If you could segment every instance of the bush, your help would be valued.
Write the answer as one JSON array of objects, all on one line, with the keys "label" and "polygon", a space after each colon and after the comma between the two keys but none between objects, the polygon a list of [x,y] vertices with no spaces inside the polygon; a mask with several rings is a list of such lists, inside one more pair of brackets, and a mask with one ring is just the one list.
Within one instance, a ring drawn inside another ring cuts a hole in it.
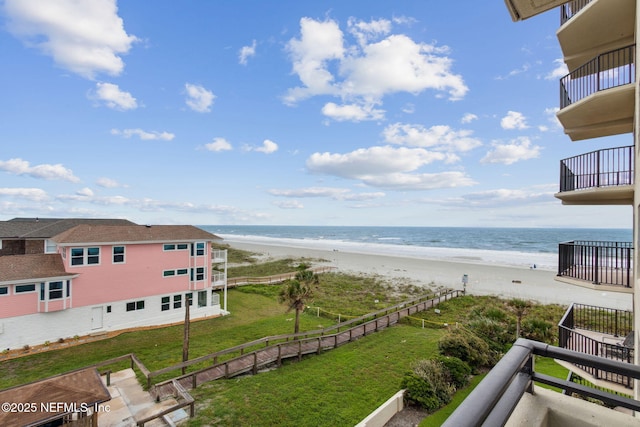
[{"label": "bush", "polygon": [[445,356],[457,357],[468,364],[474,373],[479,368],[492,366],[498,358],[491,351],[488,344],[480,338],[472,333],[460,329],[456,329],[447,334],[440,339],[438,343],[438,347],[441,354]]},{"label": "bush", "polygon": [[445,367],[445,370],[448,375],[448,382],[456,387],[457,390],[465,386],[469,383],[470,376],[472,371],[470,366],[467,363],[456,357],[444,356],[438,356],[434,359]]},{"label": "bush", "polygon": [[401,383],[401,387],[405,389],[405,400],[422,407],[431,412],[435,411],[449,402],[455,391],[455,386],[449,383],[445,366],[441,362],[434,360],[421,360],[415,364],[412,371],[405,374]]},{"label": "bush", "polygon": [[521,335],[525,338],[550,344],[556,344],[557,330],[552,323],[546,321],[538,318],[530,318],[532,319],[527,319],[523,322]]},{"label": "bush", "polygon": [[476,335],[483,339],[490,346],[491,350],[500,353],[505,351],[506,346],[514,341],[515,330],[511,328],[508,322],[499,322],[493,319],[486,317],[479,317],[469,322],[468,327]]}]

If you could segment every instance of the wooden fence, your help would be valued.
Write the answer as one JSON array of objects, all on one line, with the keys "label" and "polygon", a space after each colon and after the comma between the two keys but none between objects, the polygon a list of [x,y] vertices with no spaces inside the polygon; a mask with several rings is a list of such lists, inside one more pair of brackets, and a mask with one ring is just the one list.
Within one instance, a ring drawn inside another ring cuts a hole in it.
[{"label": "wooden fence", "polygon": [[[227,278],[227,288],[231,288],[244,285],[261,284],[278,284],[288,280],[294,279],[297,272],[290,272],[276,275],[257,277],[242,276],[242,277]],[[309,269],[315,273],[320,274],[332,271],[336,269],[336,267],[329,267],[325,266],[323,267],[314,267]],[[214,285],[213,288],[222,288],[224,285]]]},{"label": "wooden fence", "polygon": [[[435,306],[441,302],[462,295],[464,291],[454,290],[439,295],[420,298],[324,329],[302,333],[268,337],[198,358],[156,371],[150,372],[147,378],[148,389],[159,398],[169,393],[173,380],[187,389],[193,389],[202,383],[222,378],[228,378],[249,372],[256,373],[258,370],[274,364],[279,366],[283,359],[294,358],[301,359],[303,355],[316,353],[335,348],[346,343],[396,324],[403,318]],[[211,365],[157,384],[152,387],[152,378],[201,363],[211,361]],[[220,356],[240,352],[240,355],[224,361],[219,361]],[[258,345],[265,347],[254,349]]]}]

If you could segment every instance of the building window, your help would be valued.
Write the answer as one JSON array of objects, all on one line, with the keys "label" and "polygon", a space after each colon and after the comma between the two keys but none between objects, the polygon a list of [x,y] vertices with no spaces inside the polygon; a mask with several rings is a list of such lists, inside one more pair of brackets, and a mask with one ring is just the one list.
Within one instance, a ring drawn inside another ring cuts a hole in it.
[{"label": "building window", "polygon": [[219,305],[220,305],[220,294],[214,291],[212,291],[212,299],[211,304],[212,306]]},{"label": "building window", "polygon": [[193,306],[193,293],[187,293],[186,295],[185,293],[186,302],[190,303],[189,304],[189,306]]},{"label": "building window", "polygon": [[59,299],[63,298],[64,292],[64,282],[60,281],[55,281],[57,282],[49,282],[49,286],[48,297],[49,300]]},{"label": "building window", "polygon": [[168,297],[162,297],[161,302],[161,309],[162,311],[166,311],[170,309],[170,297],[166,296]]},{"label": "building window", "polygon": [[133,302],[128,302],[126,305],[126,312],[140,310],[144,309],[144,300],[141,300]]},{"label": "building window", "polygon": [[99,263],[100,247],[92,247],[88,248],[71,248],[71,266],[80,265],[94,265]]},{"label": "building window", "polygon": [[71,287],[71,283],[68,279],[65,286],[65,281],[59,281],[44,283],[40,283],[40,301],[61,299],[66,296],[66,297],[70,297]]},{"label": "building window", "polygon": [[16,285],[15,287],[15,291],[16,295],[18,293],[32,292],[35,291],[36,285],[34,284],[29,284],[25,285]]},{"label": "building window", "polygon": [[182,295],[174,295],[173,300],[173,308],[176,309],[181,308],[182,304]]},{"label": "building window", "polygon": [[123,246],[113,246],[112,250],[113,254],[113,263],[124,263],[125,261],[125,247]]},{"label": "building window", "polygon": [[47,239],[46,239],[44,243],[45,247],[44,249],[44,253],[56,253],[57,249],[57,246],[55,242],[51,240]]},{"label": "building window", "polygon": [[6,286],[0,286],[0,295],[7,295],[8,293],[8,287]]},{"label": "building window", "polygon": [[188,269],[184,268],[186,269],[180,269],[176,270],[176,274],[179,275],[187,275],[188,273]]},{"label": "building window", "polygon": [[175,270],[164,270],[163,273],[163,277],[168,277],[175,276]]},{"label": "building window", "polygon": [[200,281],[205,280],[205,268],[203,267],[198,267],[196,268],[192,268],[191,271],[191,280],[194,281]]},{"label": "building window", "polygon": [[112,309],[112,307],[113,306],[110,305],[106,306],[106,311],[107,313],[111,313]]},{"label": "building window", "polygon": [[205,255],[206,251],[206,247],[205,242],[198,242],[191,245],[191,256],[201,256]]},{"label": "building window", "polygon": [[198,306],[199,308],[208,306],[207,305],[207,291],[199,291],[198,294]]},{"label": "building window", "polygon": [[163,249],[164,251],[183,250],[187,250],[188,248],[188,244],[184,243],[179,243],[181,244],[165,244],[163,245]]}]

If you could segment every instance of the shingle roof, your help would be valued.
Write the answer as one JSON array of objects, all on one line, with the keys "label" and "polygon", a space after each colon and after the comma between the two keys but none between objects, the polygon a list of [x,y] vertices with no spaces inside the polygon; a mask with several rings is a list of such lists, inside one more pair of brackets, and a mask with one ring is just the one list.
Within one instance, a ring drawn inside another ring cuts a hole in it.
[{"label": "shingle roof", "polygon": [[30,254],[28,255],[18,255],[4,256],[0,257],[0,282],[6,282],[57,277],[71,277],[76,274],[66,273],[60,254]]},{"label": "shingle roof", "polygon": [[[32,404],[31,410],[17,411],[0,411],[0,425],[7,427],[18,427],[26,425],[39,425],[43,422],[57,418],[66,413],[73,412],[74,405],[79,411],[84,407],[92,407],[96,404],[108,401],[111,397],[109,391],[104,385],[96,368],[87,368],[21,386],[10,388],[0,392],[0,402],[27,404]],[[69,404],[67,405],[57,405],[56,402]],[[50,411],[42,411],[42,406]]]},{"label": "shingle roof", "polygon": [[0,239],[4,238],[21,239],[48,239],[80,224],[123,225],[136,225],[132,222],[124,219],[98,219],[76,218],[15,218],[8,221],[0,221]]},{"label": "shingle roof", "polygon": [[139,225],[118,226],[102,225],[92,225],[82,224],[52,237],[52,239],[59,244],[109,243],[160,242],[200,241],[221,240],[220,237],[194,226],[188,225],[155,225],[151,226]]}]

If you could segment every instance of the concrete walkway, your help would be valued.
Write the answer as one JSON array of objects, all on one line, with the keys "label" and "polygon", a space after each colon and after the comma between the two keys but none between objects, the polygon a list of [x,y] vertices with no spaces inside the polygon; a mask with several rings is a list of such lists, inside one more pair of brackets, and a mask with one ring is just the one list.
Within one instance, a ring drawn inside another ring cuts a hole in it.
[{"label": "concrete walkway", "polygon": [[[98,417],[100,427],[124,427],[137,426],[136,421],[158,413],[178,403],[172,398],[157,402],[145,391],[136,379],[135,372],[130,368],[110,374],[110,383],[107,387],[112,399],[102,405],[103,410]],[[155,427],[163,427],[176,424],[188,418],[187,413],[183,410],[179,410],[171,414],[171,421],[167,422],[161,418],[149,422],[144,426]],[[107,377],[102,375],[103,384],[107,385]]]}]

